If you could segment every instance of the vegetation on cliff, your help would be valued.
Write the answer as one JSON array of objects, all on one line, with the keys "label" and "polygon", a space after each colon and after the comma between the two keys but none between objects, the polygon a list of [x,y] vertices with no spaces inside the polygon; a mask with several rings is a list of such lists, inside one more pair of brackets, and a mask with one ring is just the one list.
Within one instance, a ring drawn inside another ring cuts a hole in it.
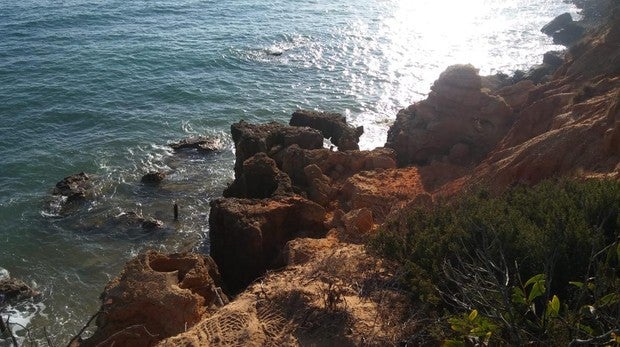
[{"label": "vegetation on cliff", "polygon": [[515,186],[500,196],[494,197],[481,190],[446,201],[424,206],[417,205],[402,211],[385,225],[369,244],[375,251],[400,263],[402,268],[401,285],[414,297],[417,307],[411,309],[431,319],[417,321],[419,328],[415,335],[408,337],[415,343],[423,343],[433,339],[455,344],[492,345],[502,344],[519,345],[532,343],[553,344],[588,342],[607,342],[617,337],[620,318],[620,182],[601,180],[561,180],[543,182],[533,187]]}]

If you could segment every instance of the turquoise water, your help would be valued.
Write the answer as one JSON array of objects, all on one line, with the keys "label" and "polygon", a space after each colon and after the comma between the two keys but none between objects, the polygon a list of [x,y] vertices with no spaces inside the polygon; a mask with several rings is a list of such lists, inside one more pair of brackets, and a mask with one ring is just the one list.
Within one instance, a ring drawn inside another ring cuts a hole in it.
[{"label": "turquoise water", "polygon": [[[36,286],[43,293],[42,302],[11,308],[11,319],[28,326],[39,339],[44,326],[57,344],[65,343],[97,309],[99,295],[107,281],[118,273],[127,259],[148,247],[169,251],[208,250],[207,221],[209,199],[219,195],[232,176],[233,154],[228,130],[231,123],[243,119],[254,122],[285,121],[297,107],[342,112],[354,124],[367,128],[360,145],[366,149],[384,144],[387,129],[398,109],[423,98],[440,72],[453,63],[472,63],[484,73],[511,72],[541,62],[543,52],[557,48],[538,29],[558,14],[575,9],[561,0],[503,0],[489,1],[387,0],[211,1],[203,0],[139,1],[26,0],[0,3],[0,267]],[[60,216],[49,199],[52,187],[65,176],[83,171],[97,174],[95,199],[69,215]],[[197,133],[221,139],[224,150],[214,155],[174,154],[165,144]],[[113,217],[129,210],[164,220],[165,229],[152,233],[110,222]],[[140,176],[152,169],[165,170],[169,176],[159,189],[140,185]],[[181,221],[171,221],[171,205],[176,200],[181,205]]]}]

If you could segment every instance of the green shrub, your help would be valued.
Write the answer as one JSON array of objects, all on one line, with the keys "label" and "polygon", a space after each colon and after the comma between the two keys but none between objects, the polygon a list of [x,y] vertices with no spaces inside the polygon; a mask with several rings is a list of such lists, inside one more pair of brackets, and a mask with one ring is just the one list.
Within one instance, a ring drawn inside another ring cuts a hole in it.
[{"label": "green shrub", "polygon": [[[593,180],[561,180],[543,182],[533,187],[518,186],[495,198],[482,190],[428,206],[411,207],[386,223],[383,228],[370,242],[370,249],[401,264],[402,284],[418,302],[448,311],[445,322],[454,321],[476,309],[480,316],[479,321],[489,322],[502,327],[495,340],[510,344],[546,341],[561,330],[571,338],[594,336],[617,323],[620,311],[617,301],[603,307],[612,317],[617,317],[588,333],[576,326],[591,318],[578,313],[580,308],[619,290],[618,275],[619,253],[614,257],[620,235],[620,182]],[[516,302],[514,290],[533,290],[525,285],[532,278],[544,278],[531,300]],[[591,282],[587,293],[585,284],[580,288],[568,283],[586,283]],[[555,310],[560,300],[565,307],[560,315]],[[565,328],[560,329],[556,323],[561,320]],[[554,310],[552,315],[548,309],[551,302]]]}]

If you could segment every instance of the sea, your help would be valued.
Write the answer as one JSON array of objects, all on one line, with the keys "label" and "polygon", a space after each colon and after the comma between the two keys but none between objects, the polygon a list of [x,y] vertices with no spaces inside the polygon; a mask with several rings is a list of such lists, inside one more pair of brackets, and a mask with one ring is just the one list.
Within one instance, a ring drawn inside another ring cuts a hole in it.
[{"label": "sea", "polygon": [[[108,281],[118,275],[126,261],[148,248],[169,252],[192,251],[209,253],[208,226],[209,200],[216,198],[233,178],[234,148],[229,132],[230,125],[242,119],[254,123],[271,121],[288,122],[293,111],[300,108],[343,113],[352,125],[365,127],[360,144],[363,150],[382,145],[398,110],[426,97],[434,80],[450,64],[472,63],[482,74],[511,73],[541,63],[545,51],[562,49],[540,32],[540,28],[560,13],[569,12],[578,19],[577,8],[560,0],[261,0],[24,0],[16,1],[0,0],[0,277],[18,277],[41,293],[39,299],[1,308],[0,315],[7,320],[21,344],[65,345],[100,307],[99,296]],[[57,181],[81,171],[92,175],[95,191],[87,202],[63,210],[51,193]],[[222,150],[208,154],[189,151],[175,153],[167,144],[196,135],[208,136],[220,142]],[[148,231],[122,218],[132,213],[164,222],[162,229]],[[160,186],[142,185],[140,177],[153,169],[168,174]],[[172,204],[179,205],[179,221],[173,221]],[[10,340],[0,336],[0,346],[10,346]]]}]

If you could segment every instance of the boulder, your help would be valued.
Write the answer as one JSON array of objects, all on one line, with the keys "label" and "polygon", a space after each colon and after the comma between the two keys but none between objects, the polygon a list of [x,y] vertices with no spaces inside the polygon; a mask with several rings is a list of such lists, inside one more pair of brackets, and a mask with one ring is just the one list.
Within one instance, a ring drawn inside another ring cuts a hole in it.
[{"label": "boulder", "polygon": [[570,46],[581,39],[585,32],[585,28],[576,22],[572,22],[561,29],[552,34],[554,44],[562,45],[566,46]]},{"label": "boulder", "polygon": [[509,129],[512,122],[513,110],[502,97],[482,88],[482,81],[476,69],[470,65],[456,65],[447,68],[431,88],[428,98],[399,111],[396,121],[389,129],[387,142],[385,146],[394,150],[400,167],[412,164],[423,165],[435,160],[451,160],[448,156],[455,145],[464,144],[468,146],[467,156],[457,159],[462,163],[478,163],[490,151]]},{"label": "boulder", "polygon": [[210,257],[191,253],[183,253],[167,255],[152,250],[141,254],[128,262],[120,276],[110,282],[101,296],[102,305],[96,321],[97,329],[91,337],[80,342],[80,346],[116,345],[121,346],[151,346],[162,339],[182,333],[195,324],[208,312],[213,312],[222,302],[219,273],[215,264]]},{"label": "boulder", "polygon": [[287,241],[299,236],[320,237],[325,235],[324,221],[326,212],[322,206],[299,196],[257,200],[230,198],[221,198],[212,201],[209,219],[209,225],[210,253],[218,265],[225,283],[232,292],[238,292],[260,276],[268,269],[278,266],[277,262],[278,256]]},{"label": "boulder", "polygon": [[550,22],[542,27],[540,31],[550,36],[556,32],[564,28],[574,22],[570,13],[563,13],[555,18]]},{"label": "boulder", "polygon": [[41,294],[37,291],[33,289],[24,282],[18,279],[7,277],[9,276],[0,277],[0,309],[6,304],[13,304],[23,300],[39,297]]},{"label": "boulder", "polygon": [[319,130],[326,139],[330,139],[332,143],[336,145],[339,150],[358,150],[359,137],[363,134],[363,127],[359,127],[355,128],[348,125],[346,121],[346,117],[338,113],[321,112],[306,110],[298,110],[293,113],[289,124],[292,126],[307,126]]},{"label": "boulder", "polygon": [[296,127],[288,126],[275,122],[257,125],[250,124],[243,120],[231,126],[231,133],[235,146],[235,153],[236,157],[235,166],[235,175],[238,176],[242,173],[244,162],[254,155],[261,152],[266,153],[271,157],[276,156],[278,152],[294,144],[305,149],[315,149],[323,147],[323,137],[321,133],[314,129],[306,127]]},{"label": "boulder", "polygon": [[57,183],[52,193],[53,195],[66,197],[68,202],[78,201],[86,199],[88,196],[92,195],[93,184],[90,175],[83,172],[66,177]]},{"label": "boulder", "polygon": [[155,185],[160,183],[165,179],[166,175],[165,173],[157,171],[150,171],[141,178],[141,182],[147,184],[151,184]]},{"label": "boulder", "polygon": [[306,181],[308,184],[307,194],[309,199],[322,206],[327,206],[331,200],[335,190],[331,185],[331,179],[323,174],[322,170],[315,164],[310,164],[303,169],[306,176]]},{"label": "boulder", "polygon": [[243,163],[243,169],[240,174],[229,187],[227,187],[223,193],[224,197],[232,197],[256,199],[261,199],[276,196],[293,196],[293,190],[291,181],[287,174],[278,169],[274,160],[268,157],[267,154],[261,152],[254,155]]},{"label": "boulder", "polygon": [[148,218],[143,216],[139,213],[132,211],[127,212],[123,212],[115,216],[107,222],[109,227],[122,227],[126,228],[139,227],[146,231],[151,231],[157,229],[163,228],[165,224],[161,221],[153,218]]},{"label": "boulder", "polygon": [[187,149],[194,149],[200,152],[208,153],[220,150],[222,146],[219,139],[202,136],[196,136],[180,140],[180,141],[168,144],[170,147],[176,151]]}]

